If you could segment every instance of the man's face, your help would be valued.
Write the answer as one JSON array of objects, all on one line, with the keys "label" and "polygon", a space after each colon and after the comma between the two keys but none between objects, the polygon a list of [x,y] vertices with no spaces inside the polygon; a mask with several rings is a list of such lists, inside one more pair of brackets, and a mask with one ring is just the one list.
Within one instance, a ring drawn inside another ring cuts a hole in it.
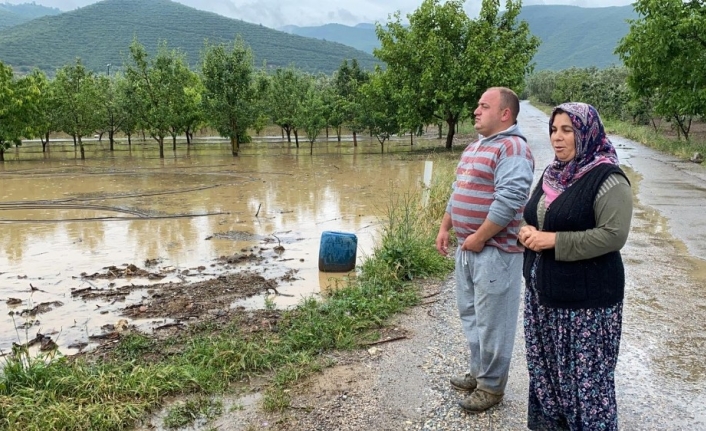
[{"label": "man's face", "polygon": [[503,116],[510,113],[508,109],[501,109],[501,99],[500,92],[496,90],[489,90],[482,95],[478,103],[478,106],[474,112],[475,118],[475,129],[482,135],[487,137],[498,133],[506,129]]}]

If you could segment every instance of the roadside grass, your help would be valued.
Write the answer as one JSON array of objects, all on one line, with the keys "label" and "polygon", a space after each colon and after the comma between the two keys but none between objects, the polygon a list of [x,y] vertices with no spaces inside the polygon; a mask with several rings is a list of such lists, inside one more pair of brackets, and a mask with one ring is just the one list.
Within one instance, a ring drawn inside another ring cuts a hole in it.
[{"label": "roadside grass", "polygon": [[656,131],[650,126],[639,126],[620,121],[608,120],[605,123],[607,133],[615,134],[640,143],[644,145],[673,155],[682,159],[689,159],[696,152],[700,152],[702,155],[706,155],[706,142],[693,140],[687,141],[683,139],[677,139]]},{"label": "roadside grass", "polygon": [[392,194],[378,247],[359,268],[359,274],[322,299],[310,298],[304,300],[294,309],[285,311],[263,310],[264,313],[277,314],[276,325],[270,330],[250,331],[237,319],[226,324],[213,321],[191,326],[184,333],[165,339],[155,339],[139,333],[131,333],[121,338],[116,347],[100,355],[61,357],[55,353],[32,357],[27,349],[16,347],[5,360],[4,369],[0,373],[0,430],[129,430],[140,420],[163,406],[169,397],[186,396],[187,401],[175,403],[168,409],[164,422],[165,427],[183,427],[199,419],[207,420],[222,411],[222,404],[214,399],[232,389],[235,383],[247,383],[251,377],[260,376],[268,380],[261,405],[265,411],[280,411],[290,406],[289,389],[293,383],[332,364],[323,359],[322,353],[338,350],[357,349],[376,339],[389,318],[420,301],[416,280],[443,277],[451,271],[454,262],[437,254],[433,244],[451,189],[455,160],[441,155],[435,158],[435,175],[430,188],[419,187],[414,193]]},{"label": "roadside grass", "polygon": [[[602,118],[607,133],[621,136],[639,143],[646,146],[675,156],[679,158],[687,160],[697,151],[706,156],[706,142],[700,139],[696,139],[688,141],[671,136],[656,130],[651,126],[641,125],[636,125],[629,122]],[[554,107],[541,103],[536,100],[530,99],[532,105],[549,115]]]}]

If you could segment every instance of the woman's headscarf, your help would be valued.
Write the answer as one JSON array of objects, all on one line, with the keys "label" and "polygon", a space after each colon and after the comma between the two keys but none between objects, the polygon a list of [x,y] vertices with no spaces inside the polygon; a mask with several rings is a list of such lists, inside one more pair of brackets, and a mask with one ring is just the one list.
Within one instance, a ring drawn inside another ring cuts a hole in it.
[{"label": "woman's headscarf", "polygon": [[583,103],[570,102],[562,104],[554,108],[550,118],[549,125],[550,137],[552,125],[555,117],[558,113],[566,113],[570,117],[574,132],[576,151],[574,159],[567,162],[563,162],[556,158],[545,171],[543,178],[543,190],[546,196],[545,202],[547,206],[560,194],[585,174],[599,164],[608,163],[618,165],[618,158],[614,147],[606,135],[602,122],[597,111],[593,106]]}]

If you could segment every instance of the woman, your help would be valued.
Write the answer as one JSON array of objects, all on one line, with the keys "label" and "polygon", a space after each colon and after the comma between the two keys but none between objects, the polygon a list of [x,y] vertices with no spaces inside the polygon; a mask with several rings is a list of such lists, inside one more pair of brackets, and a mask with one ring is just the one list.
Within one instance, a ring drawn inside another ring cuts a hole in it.
[{"label": "woman", "polygon": [[627,240],[632,214],[632,195],[629,181],[618,165],[618,158],[595,108],[583,103],[565,103],[555,108],[550,118],[550,139],[556,158],[545,170],[541,184],[535,188],[524,212],[525,225],[518,236],[526,248],[523,272],[526,284],[524,325],[529,375],[528,427],[532,430],[618,430],[614,382],[614,373],[620,344],[624,287],[624,268],[619,251]]}]

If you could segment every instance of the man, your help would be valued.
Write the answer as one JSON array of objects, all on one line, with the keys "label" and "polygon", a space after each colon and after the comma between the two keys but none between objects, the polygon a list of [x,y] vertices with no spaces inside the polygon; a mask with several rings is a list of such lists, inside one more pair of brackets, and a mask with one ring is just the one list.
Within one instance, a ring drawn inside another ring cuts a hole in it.
[{"label": "man", "polygon": [[487,90],[482,96],[475,111],[475,128],[481,136],[464,150],[457,168],[456,179],[436,241],[437,250],[443,255],[448,254],[449,232],[452,227],[460,244],[455,253],[455,271],[457,302],[463,329],[470,348],[470,370],[464,375],[451,378],[451,383],[455,388],[472,392],[458,404],[466,410],[473,413],[485,411],[502,400],[508,377],[518,314],[522,277],[522,247],[518,242],[518,233],[523,210],[528,198],[533,178],[534,160],[526,141],[516,122],[520,109],[518,96],[509,88],[495,87]]}]

